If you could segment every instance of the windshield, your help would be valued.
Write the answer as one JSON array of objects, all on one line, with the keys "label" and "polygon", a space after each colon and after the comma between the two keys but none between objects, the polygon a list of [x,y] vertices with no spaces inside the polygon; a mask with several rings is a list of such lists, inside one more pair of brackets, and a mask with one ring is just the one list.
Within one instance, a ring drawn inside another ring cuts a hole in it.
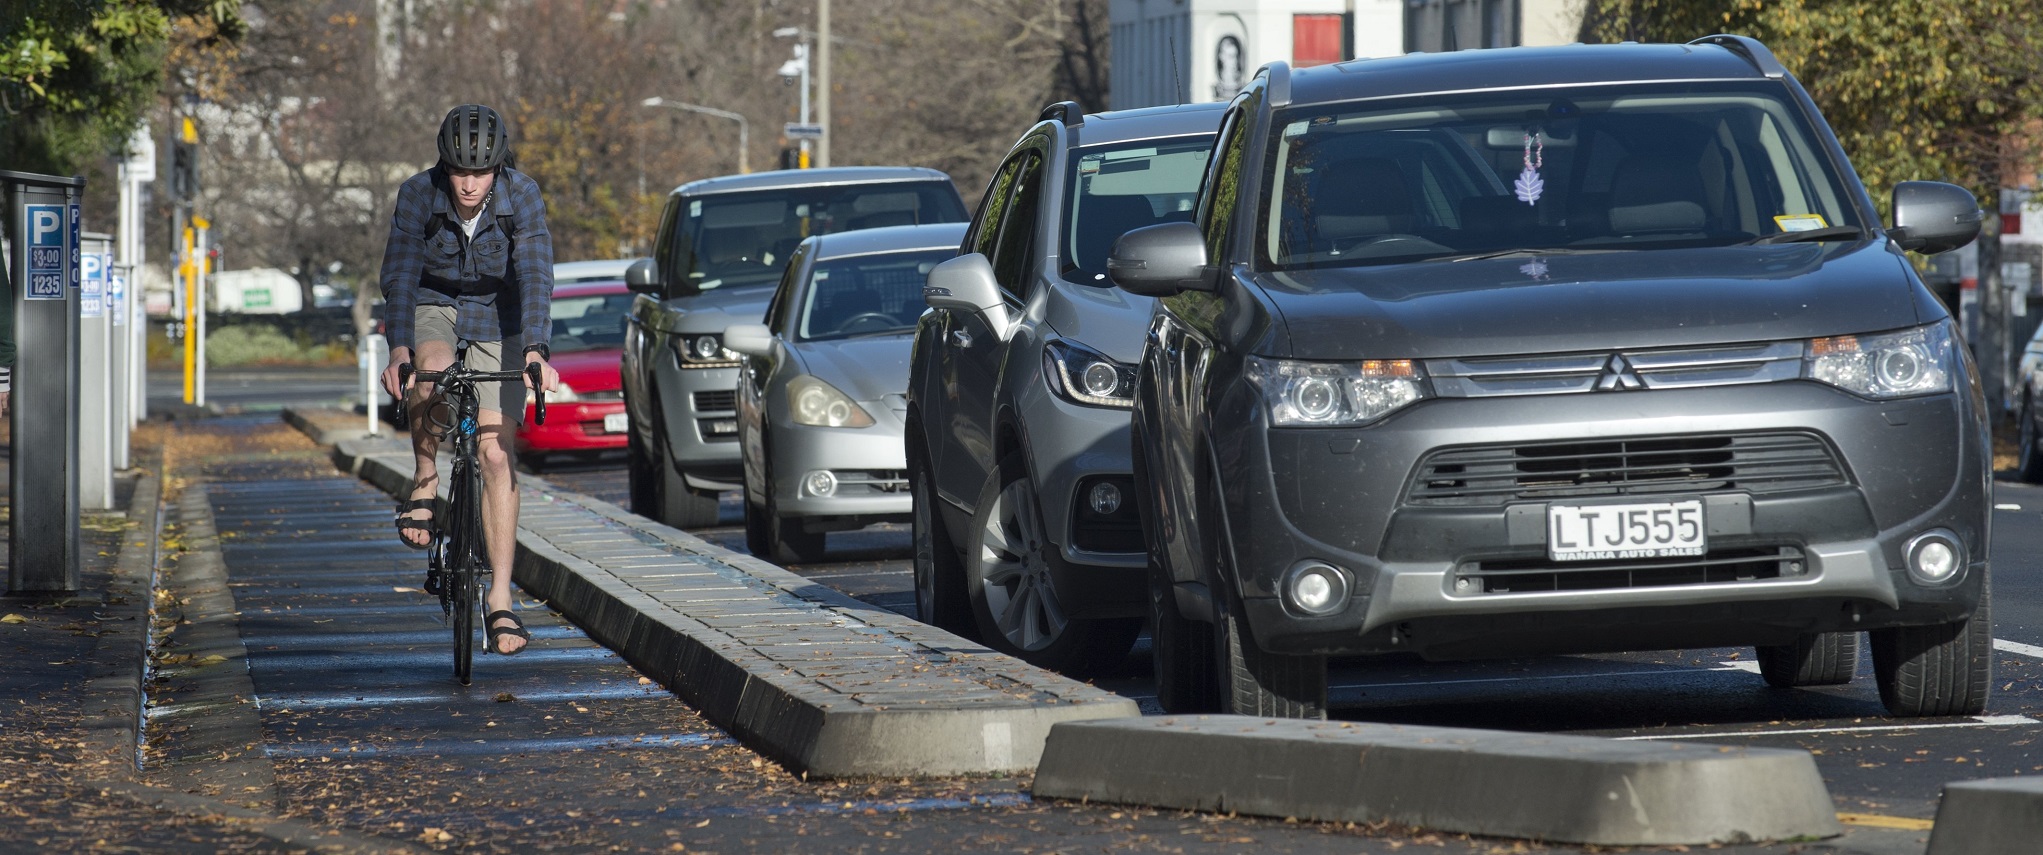
[{"label": "windshield", "polygon": [[807,341],[850,337],[912,333],[925,305],[922,289],[930,268],[957,255],[956,248],[865,255],[820,262],[813,267],[803,303],[797,332],[799,340]]},{"label": "windshield", "polygon": [[633,304],[634,294],[626,293],[563,297],[555,296],[551,302],[552,334],[549,347],[552,354],[622,347],[626,318]]},{"label": "windshield", "polygon": [[1195,137],[1086,149],[1077,157],[1066,183],[1069,190],[1065,218],[1065,278],[1070,281],[1107,287],[1105,263],[1115,241],[1128,230],[1173,220],[1190,221],[1212,142],[1210,134]]},{"label": "windshield", "polygon": [[1439,96],[1364,109],[1298,107],[1279,115],[1257,252],[1262,263],[1275,269],[1378,264],[1525,250],[1593,251],[1727,245],[1825,230],[1808,238],[1856,239],[1860,220],[1799,111],[1779,98],[1779,87],[1713,84],[1657,84],[1575,89],[1562,96],[1549,89]]},{"label": "windshield", "polygon": [[947,180],[802,187],[710,195],[690,200],[676,227],[677,251],[687,282],[699,290],[776,282],[789,254],[807,236],[876,227],[964,221],[965,214],[955,190]]}]

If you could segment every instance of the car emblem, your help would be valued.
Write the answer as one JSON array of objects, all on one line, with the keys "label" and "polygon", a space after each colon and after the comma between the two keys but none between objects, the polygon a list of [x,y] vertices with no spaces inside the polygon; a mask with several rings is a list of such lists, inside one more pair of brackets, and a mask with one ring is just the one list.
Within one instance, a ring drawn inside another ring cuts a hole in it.
[{"label": "car emblem", "polygon": [[1623,354],[1612,354],[1597,379],[1595,386],[1596,391],[1629,391],[1645,389],[1646,384]]}]

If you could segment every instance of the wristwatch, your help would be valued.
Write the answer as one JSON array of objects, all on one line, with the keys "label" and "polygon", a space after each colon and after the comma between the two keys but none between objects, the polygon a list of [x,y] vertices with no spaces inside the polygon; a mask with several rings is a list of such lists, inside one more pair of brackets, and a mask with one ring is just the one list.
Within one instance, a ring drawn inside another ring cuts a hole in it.
[{"label": "wristwatch", "polygon": [[550,361],[550,347],[546,344],[538,343],[528,345],[524,348],[524,352],[529,354],[536,351],[543,361]]}]

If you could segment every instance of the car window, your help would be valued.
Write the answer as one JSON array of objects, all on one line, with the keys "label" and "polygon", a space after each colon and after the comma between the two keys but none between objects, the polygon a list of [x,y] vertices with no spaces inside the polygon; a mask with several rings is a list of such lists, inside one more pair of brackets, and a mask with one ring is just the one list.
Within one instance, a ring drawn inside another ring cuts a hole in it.
[{"label": "car window", "polygon": [[912,333],[925,304],[922,289],[929,272],[937,264],[956,255],[952,248],[866,255],[818,262],[812,267],[796,333],[800,341]]},{"label": "car window", "polygon": [[697,290],[765,284],[776,281],[792,251],[808,236],[876,227],[964,221],[964,212],[954,187],[947,181],[912,181],[781,188],[706,195],[687,199],[672,231],[676,276]]},{"label": "car window", "polygon": [[995,251],[991,258],[996,281],[1009,300],[1017,303],[1026,302],[1033,290],[1033,283],[1031,263],[1036,243],[1037,219],[1041,201],[1044,174],[1042,153],[1031,151],[1023,160],[1015,178],[1012,199],[1008,202]]},{"label": "car window", "polygon": [[658,270],[662,271],[662,275],[675,270],[672,252],[674,248],[674,223],[682,200],[678,197],[670,197],[662,212],[660,223],[657,231],[653,257]]},{"label": "car window", "polygon": [[1027,156],[1025,152],[1013,155],[996,173],[982,197],[980,208],[964,244],[968,251],[992,257],[1003,220],[1012,194],[1013,182]]},{"label": "car window", "polygon": [[1218,263],[1224,258],[1225,245],[1235,214],[1244,160],[1249,147],[1252,125],[1244,118],[1255,114],[1262,96],[1259,90],[1252,93],[1231,111],[1224,123],[1215,150],[1219,156],[1217,162],[1209,164],[1211,172],[1204,183],[1198,222],[1206,239],[1208,258]]},{"label": "car window", "polygon": [[1801,111],[1783,99],[1777,87],[1739,83],[1680,83],[1590,87],[1558,95],[1549,90],[1444,95],[1360,109],[1320,106],[1293,107],[1274,120],[1257,256],[1274,268],[1390,263],[1509,250],[1626,250],[1729,245],[1830,226],[1860,226],[1860,218]]},{"label": "car window", "polygon": [[1066,179],[1066,200],[1063,229],[1065,278],[1076,283],[1108,286],[1105,263],[1116,239],[1129,230],[1172,220],[1189,221],[1210,152],[1211,139],[1203,135],[1167,141],[1153,141],[1083,149],[1074,157]]},{"label": "car window", "polygon": [[549,348],[553,354],[622,347],[626,322],[634,297],[630,292],[612,294],[584,295],[565,297],[556,295],[551,302],[552,332]]},{"label": "car window", "polygon": [[783,329],[788,312],[787,307],[798,284],[795,280],[812,245],[805,241],[796,250],[785,267],[779,284],[765,311],[763,323],[771,330],[778,332]]}]

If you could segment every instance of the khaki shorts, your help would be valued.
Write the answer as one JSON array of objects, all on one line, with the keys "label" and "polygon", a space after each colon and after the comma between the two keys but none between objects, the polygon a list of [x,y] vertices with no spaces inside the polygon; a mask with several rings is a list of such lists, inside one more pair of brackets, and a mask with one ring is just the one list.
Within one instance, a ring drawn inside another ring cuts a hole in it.
[{"label": "khaki shorts", "polygon": [[[421,344],[428,341],[445,342],[451,349],[457,347],[458,340],[455,334],[456,308],[451,306],[420,304],[415,309],[415,341]],[[478,383],[480,407],[506,414],[506,422],[521,423],[526,401],[526,390],[522,381],[500,382]],[[492,372],[502,370],[503,342],[472,341],[468,343],[465,365],[469,370]]]}]

